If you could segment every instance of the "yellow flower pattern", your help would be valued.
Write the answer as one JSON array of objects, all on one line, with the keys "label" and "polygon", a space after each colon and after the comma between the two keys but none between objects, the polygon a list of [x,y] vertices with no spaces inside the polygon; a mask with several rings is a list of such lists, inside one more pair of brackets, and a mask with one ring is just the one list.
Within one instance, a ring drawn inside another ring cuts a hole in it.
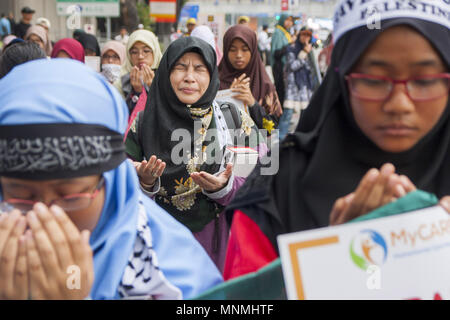
[{"label": "yellow flower pattern", "polygon": [[267,129],[268,134],[270,135],[275,126],[274,122],[272,120],[268,120],[265,118],[263,118],[263,127],[266,131]]}]

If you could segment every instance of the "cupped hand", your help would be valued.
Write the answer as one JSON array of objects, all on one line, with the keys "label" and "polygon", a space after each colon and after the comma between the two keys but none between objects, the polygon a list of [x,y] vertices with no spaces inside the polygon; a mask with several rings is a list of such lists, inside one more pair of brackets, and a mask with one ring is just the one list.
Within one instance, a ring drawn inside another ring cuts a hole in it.
[{"label": "cupped hand", "polygon": [[221,173],[217,176],[212,175],[206,172],[195,172],[191,174],[192,180],[204,190],[211,193],[219,191],[227,185],[232,173],[233,164],[227,164],[226,170]]},{"label": "cupped hand", "polygon": [[151,156],[149,161],[144,160],[141,162],[132,162],[135,168],[139,177],[140,181],[146,185],[153,186],[158,178],[162,176],[163,173],[166,166],[166,163],[159,159],[155,156]]}]

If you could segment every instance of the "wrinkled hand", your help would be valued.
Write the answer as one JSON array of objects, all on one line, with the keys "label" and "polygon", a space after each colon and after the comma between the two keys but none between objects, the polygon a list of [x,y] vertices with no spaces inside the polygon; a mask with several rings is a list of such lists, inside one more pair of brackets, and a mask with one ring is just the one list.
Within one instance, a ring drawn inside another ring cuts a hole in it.
[{"label": "wrinkled hand", "polygon": [[156,156],[152,156],[148,161],[144,160],[141,162],[132,162],[136,170],[138,175],[141,182],[147,185],[152,186],[156,183],[156,181],[163,173],[166,166],[166,163],[159,159],[158,160]]},{"label": "wrinkled hand", "polygon": [[154,78],[155,74],[151,67],[147,65],[143,65],[140,71],[142,75],[144,83],[149,87],[150,87]]},{"label": "wrinkled hand", "polygon": [[449,214],[450,212],[450,196],[446,196],[444,197],[440,200],[440,204]]},{"label": "wrinkled hand", "polygon": [[196,172],[191,174],[192,180],[204,190],[211,193],[216,192],[222,189],[227,185],[230,178],[232,174],[232,168],[233,168],[232,164],[227,164],[226,170],[221,173],[217,176],[215,176],[205,172]]},{"label": "wrinkled hand", "polygon": [[27,256],[24,233],[26,226],[26,220],[18,209],[11,212],[0,215],[0,300],[7,299],[21,300],[28,299],[29,291],[28,280]]},{"label": "wrinkled hand", "polygon": [[29,286],[32,299],[85,299],[89,294],[94,280],[93,254],[89,244],[90,231],[86,230],[80,232],[67,215],[60,207],[54,205],[50,209],[42,203],[37,203],[27,215],[27,221],[30,228],[26,233],[27,262],[29,273]]},{"label": "wrinkled hand", "polygon": [[330,217],[330,225],[335,225],[344,223],[367,213],[373,210],[391,202],[399,198],[416,189],[412,182],[405,176],[400,176],[395,173],[395,167],[391,164],[384,164],[380,170],[374,169],[369,170],[362,179],[355,192],[338,199],[334,205]]},{"label": "wrinkled hand", "polygon": [[130,80],[131,86],[132,86],[135,93],[141,93],[143,88],[142,81],[143,75],[142,73],[137,66],[134,66],[131,71],[130,74]]}]

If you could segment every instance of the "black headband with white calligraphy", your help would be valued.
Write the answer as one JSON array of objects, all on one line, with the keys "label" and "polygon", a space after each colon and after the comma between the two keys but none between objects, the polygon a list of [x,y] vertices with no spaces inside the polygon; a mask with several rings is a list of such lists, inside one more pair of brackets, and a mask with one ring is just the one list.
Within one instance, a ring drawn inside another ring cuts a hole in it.
[{"label": "black headband with white calligraphy", "polygon": [[49,124],[33,124],[0,126],[0,176],[22,179],[36,180],[64,179],[94,175],[98,175],[118,167],[126,158],[125,149],[123,143],[123,136],[119,133],[100,125],[68,123],[51,123]]}]

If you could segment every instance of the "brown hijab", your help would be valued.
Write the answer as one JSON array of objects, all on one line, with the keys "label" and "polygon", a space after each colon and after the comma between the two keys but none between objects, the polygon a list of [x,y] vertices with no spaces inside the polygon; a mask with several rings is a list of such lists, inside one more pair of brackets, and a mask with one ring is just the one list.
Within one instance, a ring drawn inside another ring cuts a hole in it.
[{"label": "brown hijab", "polygon": [[[241,25],[237,25],[228,29],[223,38],[224,46],[224,56],[219,66],[220,86],[221,90],[229,88],[234,79],[239,77],[243,73],[250,77],[250,84],[252,93],[255,99],[265,108],[266,112],[272,115],[280,116],[282,112],[281,106],[275,88],[266,72],[264,65],[257,48],[257,38],[255,32],[246,26]],[[251,59],[247,66],[244,70],[238,70],[234,68],[228,58],[228,53],[232,43],[237,37],[247,44],[251,52]]]}]

